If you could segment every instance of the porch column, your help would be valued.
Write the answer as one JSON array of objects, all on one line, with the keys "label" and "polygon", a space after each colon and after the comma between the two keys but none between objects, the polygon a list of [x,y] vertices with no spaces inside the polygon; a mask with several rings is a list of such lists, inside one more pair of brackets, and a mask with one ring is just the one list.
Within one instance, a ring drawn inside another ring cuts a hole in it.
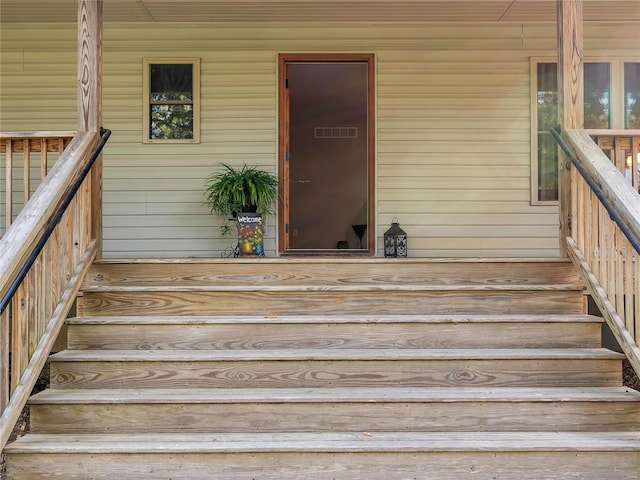
[{"label": "porch column", "polygon": [[[559,116],[561,129],[584,129],[584,77],[583,54],[583,0],[557,0],[557,17]],[[571,235],[571,190],[570,161],[561,150],[558,165],[559,238],[559,249],[561,257],[567,257],[566,238]]]},{"label": "porch column", "polygon": [[[102,125],[103,117],[102,92],[102,76],[103,70],[102,61],[103,23],[103,0],[78,0],[78,116],[79,122],[78,129],[82,131],[97,132]],[[91,222],[91,236],[97,240],[99,258],[102,254],[102,154],[95,162],[90,178],[91,184],[91,207],[90,218],[86,220]]]}]

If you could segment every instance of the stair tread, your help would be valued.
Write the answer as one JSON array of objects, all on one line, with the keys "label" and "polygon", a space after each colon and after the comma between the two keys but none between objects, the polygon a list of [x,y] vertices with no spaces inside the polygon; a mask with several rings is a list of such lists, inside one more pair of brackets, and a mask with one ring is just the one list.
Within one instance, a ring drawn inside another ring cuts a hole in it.
[{"label": "stair tread", "polygon": [[85,292],[163,292],[167,291],[178,292],[245,292],[249,289],[253,292],[311,292],[315,291],[358,292],[395,292],[399,291],[410,292],[471,291],[583,291],[585,286],[576,283],[560,284],[435,284],[402,282],[398,283],[373,284],[369,283],[334,284],[318,282],[320,283],[269,285],[251,283],[230,285],[226,284],[182,285],[174,283],[146,285],[86,285],[81,289]]},{"label": "stair tread", "polygon": [[250,389],[202,388],[189,390],[165,388],[137,389],[49,389],[32,396],[29,401],[30,404],[55,404],[63,402],[67,404],[150,404],[171,403],[175,402],[187,404],[212,403],[251,403],[255,402],[270,403],[337,403],[360,402],[375,403],[408,402],[562,402],[614,402],[625,401],[640,402],[640,392],[626,387],[557,387],[547,388],[525,387],[497,387],[493,388],[471,387],[373,387],[339,387],[321,388],[266,388]]},{"label": "stair tread", "polygon": [[365,432],[241,433],[167,433],[131,434],[28,434],[5,448],[6,453],[226,453],[273,452],[385,452],[500,451],[570,451],[579,452],[612,451],[619,452],[623,451],[640,452],[640,432],[378,432]]},{"label": "stair tread", "polygon": [[451,348],[439,349],[435,348],[415,349],[323,349],[312,349],[246,350],[76,350],[66,350],[52,355],[50,359],[57,362],[72,361],[195,361],[293,361],[316,360],[357,360],[361,361],[400,360],[447,360],[454,359],[477,360],[490,360],[501,359],[506,360],[581,359],[623,359],[625,355],[603,348],[521,348],[515,349]]},{"label": "stair tread", "polygon": [[115,316],[77,317],[68,319],[67,323],[71,325],[134,324],[140,325],[203,324],[243,324],[266,323],[282,324],[315,323],[356,323],[361,324],[382,323],[499,323],[520,322],[573,323],[577,322],[602,323],[605,319],[593,315],[573,314],[524,314],[482,315],[413,315],[405,314],[373,315],[362,314],[340,315],[245,315],[185,316]]}]

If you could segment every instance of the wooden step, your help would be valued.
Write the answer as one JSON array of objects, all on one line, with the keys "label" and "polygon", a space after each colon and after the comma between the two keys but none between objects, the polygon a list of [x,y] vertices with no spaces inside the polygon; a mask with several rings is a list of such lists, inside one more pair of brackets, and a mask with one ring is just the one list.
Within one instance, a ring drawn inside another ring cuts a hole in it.
[{"label": "wooden step", "polygon": [[623,355],[604,349],[453,349],[318,349],[248,350],[124,350],[68,350],[51,356],[50,367],[52,388],[178,388],[315,387],[366,386],[619,386],[621,382],[621,362]]},{"label": "wooden step", "polygon": [[83,317],[68,320],[67,346],[72,349],[148,350],[153,349],[261,349],[312,348],[445,348],[449,347],[486,348],[570,348],[575,347],[594,348],[600,346],[602,318],[584,315],[335,315],[308,315],[304,316],[251,316],[169,317],[165,316],[125,317]]},{"label": "wooden step", "polygon": [[375,312],[379,314],[467,314],[471,312],[478,314],[525,314],[533,312],[540,314],[583,314],[583,287],[571,284],[566,285],[526,286],[461,286],[444,288],[419,285],[406,285],[390,287],[370,286],[344,286],[324,287],[312,285],[276,286],[247,288],[208,286],[195,289],[179,287],[155,287],[151,289],[143,289],[139,287],[121,287],[117,290],[95,291],[84,290],[83,299],[83,311],[85,316],[156,315],[259,315],[334,314],[358,314]]},{"label": "wooden step", "polygon": [[284,285],[389,285],[405,283],[436,286],[453,285],[515,285],[582,284],[571,261],[556,258],[546,259],[455,259],[325,258],[302,258],[282,257],[278,258],[244,259],[152,259],[122,260],[104,259],[93,264],[85,279],[83,290],[91,290],[97,288],[133,286],[185,286],[198,287],[215,285],[239,286]]},{"label": "wooden step", "polygon": [[374,313],[381,314],[503,314],[507,313],[578,314],[583,312],[583,285],[571,263],[563,260],[467,259],[302,259],[277,258],[270,259],[230,261],[226,259],[191,259],[187,261],[153,260],[132,262],[104,261],[93,266],[83,285],[82,312],[87,316],[150,315],[244,315],[348,314]]},{"label": "wooden step", "polygon": [[30,399],[31,433],[124,433],[215,432],[379,431],[640,431],[640,393],[623,387],[611,388],[420,388],[353,388],[243,389],[196,389],[185,391],[180,389],[114,390],[47,390]]},{"label": "wooden step", "polygon": [[563,260],[285,258],[250,260],[215,259],[100,261],[85,278],[79,318],[68,320],[69,350],[50,356],[51,388],[31,398],[31,433],[7,447],[7,479],[73,478],[77,479],[350,480],[520,480],[529,479],[640,480],[640,393],[622,387],[621,355],[599,347],[601,319],[583,315],[583,286],[572,264]]},{"label": "wooden step", "polygon": [[7,480],[26,480],[58,477],[84,479],[156,479],[190,480],[196,478],[235,480],[254,478],[263,480],[302,479],[353,479],[396,480],[411,478],[429,479],[484,480],[493,479],[506,480],[578,478],[585,480],[636,480],[640,478],[640,432],[382,432],[366,432],[157,434],[115,435],[28,435],[7,447]]}]

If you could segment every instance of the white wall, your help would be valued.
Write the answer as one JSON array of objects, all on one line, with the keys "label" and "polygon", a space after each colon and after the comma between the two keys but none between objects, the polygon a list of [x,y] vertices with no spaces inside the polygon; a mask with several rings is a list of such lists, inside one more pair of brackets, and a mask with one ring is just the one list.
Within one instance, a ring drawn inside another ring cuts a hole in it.
[{"label": "white wall", "polygon": [[[146,24],[106,24],[104,35],[104,126],[114,131],[105,152],[104,256],[109,257],[151,257],[218,256],[232,240],[220,239],[215,217],[210,216],[201,196],[204,179],[220,161],[253,164],[275,171],[277,164],[277,55],[281,52],[374,52],[377,60],[377,228],[379,238],[396,216],[408,234],[410,256],[555,256],[557,252],[556,207],[530,205],[530,112],[529,57],[556,55],[555,25],[385,25],[340,24],[330,27],[318,25]],[[1,34],[0,130],[64,130],[76,128],[76,25],[3,25]],[[201,144],[195,145],[142,144],[142,57],[182,57],[201,57]],[[585,26],[585,55],[637,56],[640,44],[635,26],[597,24]],[[269,220],[265,244],[268,256],[276,253],[275,219]]]}]

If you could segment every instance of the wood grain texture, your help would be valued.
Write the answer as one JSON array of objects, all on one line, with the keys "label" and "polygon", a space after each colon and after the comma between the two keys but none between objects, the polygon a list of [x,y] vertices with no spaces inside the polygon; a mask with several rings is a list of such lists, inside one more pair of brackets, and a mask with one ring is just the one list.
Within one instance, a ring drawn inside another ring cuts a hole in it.
[{"label": "wood grain texture", "polygon": [[15,452],[26,452],[36,449],[45,453],[86,452],[99,452],[154,453],[160,450],[167,452],[233,453],[238,452],[325,452],[329,453],[346,452],[418,452],[422,451],[439,452],[455,451],[460,452],[486,451],[533,452],[638,452],[640,448],[640,432],[601,432],[595,435],[587,432],[545,432],[536,434],[513,432],[453,432],[445,439],[439,438],[438,433],[422,432],[374,432],[323,432],[316,434],[311,432],[277,433],[256,434],[252,433],[220,433],[216,432],[205,434],[169,433],[161,435],[153,434],[125,434],[115,437],[99,434],[77,435],[72,434],[58,436],[71,442],[55,445],[56,436],[44,434],[24,437],[10,448]]},{"label": "wood grain texture", "polygon": [[30,432],[35,433],[107,433],[112,435],[127,433],[212,432],[238,432],[379,431],[459,431],[637,431],[640,426],[638,403],[609,403],[549,404],[501,402],[475,403],[405,403],[398,401],[391,403],[352,404],[342,403],[337,405],[308,403],[222,404],[205,405],[173,404],[97,406],[89,405],[32,406],[30,412]]},{"label": "wood grain texture", "polygon": [[434,359],[429,361],[408,358],[357,360],[354,356],[350,358],[285,360],[279,358],[272,360],[227,360],[209,361],[202,359],[198,361],[193,356],[182,360],[144,361],[131,362],[127,360],[67,362],[51,361],[51,388],[125,388],[133,382],[139,388],[237,388],[371,386],[551,386],[615,386],[621,383],[620,358],[600,359],[577,358],[515,359],[501,358],[497,360],[477,359],[442,360]]},{"label": "wood grain texture", "polygon": [[[7,373],[10,379],[10,397],[0,421],[0,446],[4,446],[35,384],[64,321],[72,305],[86,271],[96,254],[96,243],[92,242],[85,222],[88,209],[78,198],[82,198],[85,190],[81,187],[71,204],[63,213],[52,233],[13,296],[7,322],[11,319],[10,346],[5,353],[11,357],[10,369]],[[5,246],[9,256],[0,267],[4,267],[6,288],[24,266],[25,255],[35,248],[35,244],[40,241],[41,231],[28,231],[29,226],[42,228],[50,222],[54,214],[53,205],[42,208],[38,201],[56,201],[69,192],[80,167],[87,158],[87,151],[81,150],[69,154],[67,158],[63,156],[60,161],[66,163],[61,170],[54,167],[53,174],[60,178],[47,177],[36,191],[33,201],[26,206],[11,230],[0,243],[0,251]],[[34,217],[22,217],[25,211]],[[21,241],[24,243],[12,245],[11,241]],[[57,252],[56,262],[50,252]],[[84,138],[91,140],[92,135]]]},{"label": "wood grain texture", "polygon": [[474,348],[596,347],[600,345],[600,321],[591,321],[586,316],[582,322],[577,317],[573,322],[561,321],[555,322],[548,316],[531,317],[519,322],[517,318],[494,321],[489,317],[480,317],[477,322],[471,317],[451,318],[434,316],[416,317],[405,319],[400,316],[378,316],[370,318],[354,316],[351,321],[337,322],[330,317],[313,316],[308,319],[301,317],[265,318],[228,318],[227,323],[203,320],[199,323],[181,321],[179,317],[174,317],[172,323],[159,321],[155,323],[148,317],[143,325],[136,321],[136,317],[128,317],[129,323],[70,323],[67,337],[69,348],[78,349],[138,350],[173,349],[273,349],[296,348],[432,348],[463,347]]},{"label": "wood grain texture", "polygon": [[484,314],[517,313],[527,313],[533,311],[540,313],[562,313],[573,314],[582,313],[582,291],[545,289],[537,291],[493,291],[489,294],[485,291],[457,291],[446,290],[424,291],[419,294],[409,291],[388,291],[380,290],[372,292],[360,291],[318,291],[314,292],[294,291],[208,292],[109,292],[103,293],[85,292],[83,299],[85,315],[93,316],[106,315],[215,315],[244,314],[279,315],[283,314],[342,313],[357,314],[373,310],[381,314],[414,314],[420,312],[431,314],[463,314],[471,311]]},{"label": "wood grain texture", "polygon": [[640,196],[626,180],[606,156],[583,130],[568,130],[563,132],[563,137],[575,152],[580,164],[601,190],[603,194],[636,238],[640,238],[640,212],[638,208],[640,201]]},{"label": "wood grain texture", "polygon": [[580,280],[571,262],[549,261],[529,261],[521,259],[457,259],[404,259],[400,261],[394,259],[354,260],[323,258],[324,259],[265,258],[263,262],[241,260],[231,262],[219,259],[192,259],[144,261],[126,260],[107,260],[94,264],[85,281],[84,289],[131,286],[203,286],[244,285],[248,287],[266,285],[402,285],[406,284],[438,286],[453,285],[485,285],[489,286],[571,284],[580,284]]},{"label": "wood grain texture", "polygon": [[0,416],[3,413],[8,403],[10,395],[10,340],[10,332],[9,311],[7,310],[0,314]]},{"label": "wood grain texture", "polygon": [[[70,349],[50,357],[51,389],[31,398],[32,433],[8,447],[8,478],[33,478],[43,473],[88,478],[257,478],[386,479],[431,478],[439,480],[553,478],[568,471],[582,479],[634,478],[640,451],[640,393],[622,388],[621,354],[597,347],[602,320],[582,314],[582,284],[571,265],[535,267],[530,285],[526,272],[489,271],[492,262],[415,262],[388,274],[389,263],[313,261],[272,262],[233,262],[233,271],[223,271],[227,262],[188,260],[184,262],[138,261],[87,281],[82,310],[95,316],[69,320]],[[147,270],[167,269],[159,282],[147,271],[137,285],[134,269]],[[163,312],[153,316],[154,304]],[[137,311],[125,306],[132,301]]]},{"label": "wood grain texture", "polygon": [[[606,319],[614,336],[636,372],[640,372],[640,348],[637,343],[640,335],[635,328],[631,328],[635,332],[635,336],[627,329],[624,321],[617,311],[588,264],[578,249],[573,239],[567,239],[569,249],[569,253],[580,267],[580,271],[593,294],[593,298]],[[638,312],[638,301],[639,295],[636,289],[636,308],[635,317],[637,322],[640,315]],[[637,276],[640,278],[640,271]]]},{"label": "wood grain texture", "polygon": [[505,313],[582,313],[582,287],[573,265],[567,262],[522,261],[513,259],[464,261],[442,260],[438,261],[412,260],[401,262],[382,259],[378,261],[326,259],[284,259],[269,259],[265,262],[231,262],[218,260],[125,262],[105,261],[95,266],[85,283],[83,304],[85,315],[150,315],[307,314],[311,313],[358,314],[368,311],[390,314],[424,314]]},{"label": "wood grain texture", "polygon": [[[584,128],[584,75],[583,52],[583,0],[557,0],[558,84],[559,91],[558,100],[558,109],[561,129],[567,129]],[[571,198],[571,163],[565,154],[561,152],[558,161],[558,195],[559,217],[559,248],[561,257],[568,257],[565,239],[571,235],[572,227],[570,222],[572,209]]]},{"label": "wood grain texture", "polygon": [[522,388],[391,388],[246,389],[198,389],[185,393],[174,389],[138,390],[51,390],[35,396],[30,403],[31,433],[101,433],[238,432],[381,431],[561,431],[635,431],[640,425],[640,393],[611,388],[595,389],[564,388],[550,389]]},{"label": "wood grain texture", "polygon": [[[77,12],[78,62],[78,103],[78,127],[80,131],[98,133],[103,126],[103,0],[79,0]],[[92,238],[96,239],[98,250],[98,258],[102,257],[102,219],[103,167],[102,154],[94,164],[89,175],[90,193],[89,208],[90,216],[85,220],[90,223],[90,231]]]},{"label": "wood grain texture", "polygon": [[33,196],[33,201],[24,207],[16,219],[13,228],[6,232],[0,245],[0,285],[7,285],[15,275],[19,264],[33,247],[39,234],[61,200],[68,191],[73,181],[87,159],[88,153],[95,144],[96,136],[90,133],[78,133],[68,148],[54,166],[50,173],[39,186]]},{"label": "wood grain texture", "polygon": [[[270,480],[305,480],[311,478],[325,480],[364,478],[375,480],[404,480],[408,478],[424,480],[506,480],[571,478],[585,480],[638,480],[640,455],[637,450],[637,436],[601,434],[601,438],[581,435],[577,432],[566,434],[522,434],[504,435],[484,433],[478,436],[465,433],[446,442],[440,433],[419,435],[395,436],[379,439],[380,434],[374,432],[370,438],[361,433],[325,439],[324,443],[315,438],[309,441],[297,433],[289,444],[292,451],[276,451],[279,447],[288,445],[269,436],[260,443],[254,438],[243,443],[253,449],[250,453],[236,453],[244,446],[240,439],[234,444],[220,435],[205,437],[200,433],[188,448],[200,447],[200,453],[191,453],[182,449],[170,453],[171,446],[184,445],[184,437],[167,437],[164,442],[155,435],[153,444],[142,438],[115,443],[107,441],[101,444],[101,437],[70,436],[69,450],[52,443],[50,453],[32,454],[45,448],[50,437],[40,435],[29,445],[13,446],[13,450],[22,451],[19,465],[9,462],[7,474],[9,480],[35,480],[54,475],[90,480],[119,478],[125,480],[191,480],[198,478],[221,480],[241,480],[249,477]],[[129,453],[124,456],[111,452],[131,450],[132,446],[149,453]],[[309,442],[313,444],[313,452],[304,451],[311,446]],[[625,451],[614,451],[622,445]],[[81,449],[87,453],[75,453]]]},{"label": "wood grain texture", "polygon": [[[51,318],[46,318],[46,324],[42,326],[42,335],[37,338],[37,347],[33,353],[27,360],[23,368],[19,369],[12,365],[11,373],[16,380],[12,383],[12,389],[10,402],[4,411],[0,420],[0,447],[5,445],[32,391],[47,360],[48,356],[64,322],[65,318],[70,310],[88,267],[95,257],[96,253],[96,246],[93,241],[88,246],[79,262],[72,272],[70,272],[68,281],[61,284],[62,290],[53,290],[56,296],[48,300],[56,302]],[[24,345],[12,350],[13,354],[24,349]]]}]

